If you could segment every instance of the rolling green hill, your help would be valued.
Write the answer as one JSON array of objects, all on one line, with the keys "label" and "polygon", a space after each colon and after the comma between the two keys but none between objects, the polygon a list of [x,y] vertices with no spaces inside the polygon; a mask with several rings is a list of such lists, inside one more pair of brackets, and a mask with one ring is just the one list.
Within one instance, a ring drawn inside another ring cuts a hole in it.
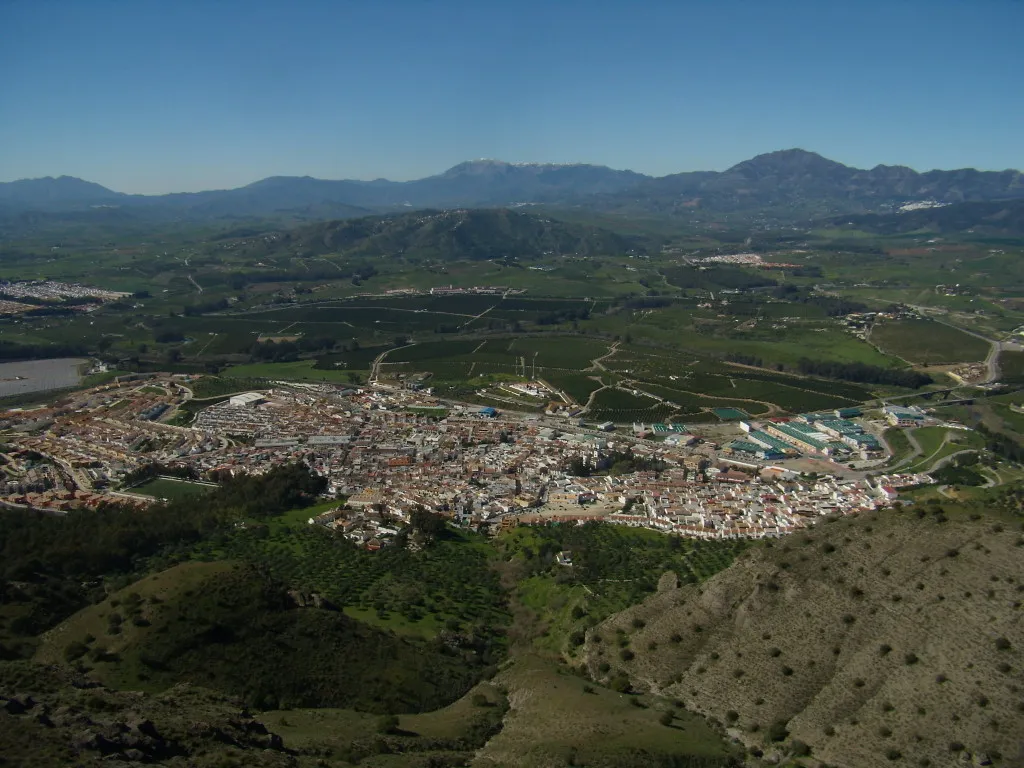
[{"label": "rolling green hill", "polygon": [[473,639],[452,633],[431,643],[402,638],[351,619],[317,596],[289,591],[254,568],[221,564],[185,564],[152,576],[71,617],[48,634],[36,657],[40,662],[74,662],[90,668],[98,678],[117,688],[161,691],[185,681],[241,697],[252,706],[267,708],[302,706],[356,707],[365,711],[411,712],[434,709],[462,696],[479,678],[479,666],[471,661]]},{"label": "rolling green hill", "polygon": [[866,214],[852,217],[846,216],[834,222],[838,226],[885,235],[919,232],[950,234],[968,231],[979,234],[1014,237],[1024,236],[1024,200],[1004,200],[1000,201],[969,202],[892,214]]},{"label": "rolling green hill", "polygon": [[315,254],[342,254],[350,256],[402,256],[411,261],[432,260],[524,260],[574,255],[587,256],[620,253],[643,247],[641,239],[629,239],[598,227],[566,223],[540,216],[503,209],[475,209],[477,210],[425,211],[382,217],[368,217],[310,225],[281,233],[272,246],[275,251]]}]

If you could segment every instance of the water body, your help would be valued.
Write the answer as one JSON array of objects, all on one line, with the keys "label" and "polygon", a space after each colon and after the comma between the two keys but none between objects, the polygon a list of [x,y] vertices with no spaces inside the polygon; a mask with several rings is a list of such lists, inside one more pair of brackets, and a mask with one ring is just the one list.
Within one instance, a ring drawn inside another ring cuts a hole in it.
[{"label": "water body", "polygon": [[81,358],[58,358],[53,359],[0,363],[0,397],[72,387],[78,385],[82,377],[80,372],[89,361]]}]

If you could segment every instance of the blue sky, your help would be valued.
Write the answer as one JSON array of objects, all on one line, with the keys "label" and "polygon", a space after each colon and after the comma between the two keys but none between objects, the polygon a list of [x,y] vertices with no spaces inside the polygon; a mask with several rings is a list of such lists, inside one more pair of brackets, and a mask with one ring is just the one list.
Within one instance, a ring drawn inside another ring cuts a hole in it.
[{"label": "blue sky", "polygon": [[659,175],[686,170],[722,169],[761,152],[799,146],[851,165],[904,164],[920,170],[971,166],[985,169],[1024,168],[1024,2],[1017,0],[889,0],[885,2],[678,0],[672,2],[383,0],[282,2],[211,0],[0,0],[0,180],[66,174],[93,180],[120,191],[149,193],[239,186],[270,175],[409,179],[437,173],[463,160],[484,157],[514,161],[592,162]]}]

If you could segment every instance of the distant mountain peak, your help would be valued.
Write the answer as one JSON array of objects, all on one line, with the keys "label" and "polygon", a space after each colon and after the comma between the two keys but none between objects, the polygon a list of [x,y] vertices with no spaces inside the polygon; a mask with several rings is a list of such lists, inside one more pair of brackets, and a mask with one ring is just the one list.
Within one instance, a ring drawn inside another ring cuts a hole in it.
[{"label": "distant mountain peak", "polygon": [[58,177],[47,176],[39,178],[23,179],[0,185],[0,200],[12,200],[35,205],[43,204],[64,203],[75,205],[107,201],[125,196],[121,193],[115,192],[99,184],[71,176],[62,175]]},{"label": "distant mountain peak", "polygon": [[[341,218],[419,208],[456,208],[529,205],[567,205],[603,211],[706,218],[721,213],[742,212],[791,218],[891,210],[893,206],[919,200],[938,200],[950,203],[1024,198],[1024,185],[1018,172],[988,172],[966,169],[920,173],[902,166],[877,166],[869,170],[850,167],[804,149],[794,148],[757,155],[726,170],[686,172],[657,178],[596,164],[513,162],[486,157],[461,163],[437,175],[406,181],[327,180],[306,176],[272,176],[240,188],[165,195],[124,195],[68,175],[0,183],[0,224],[12,221],[21,213],[74,214],[115,205],[147,220],[158,221],[254,216],[298,216],[306,220]],[[36,225],[17,221],[7,232]]]},{"label": "distant mountain peak", "polygon": [[812,173],[823,173],[852,170],[841,163],[828,159],[817,153],[797,148],[793,148],[762,154],[737,164],[727,170],[726,173],[741,173],[747,175],[753,174],[757,176],[770,174],[775,175],[786,175]]},{"label": "distant mountain peak", "polygon": [[528,162],[511,162],[488,158],[482,158],[460,163],[450,168],[441,174],[441,178],[453,178],[461,176],[478,176],[513,173],[517,171],[531,171],[535,173],[570,168],[581,168],[605,170],[611,172],[616,172],[606,166],[583,163],[550,163]]}]

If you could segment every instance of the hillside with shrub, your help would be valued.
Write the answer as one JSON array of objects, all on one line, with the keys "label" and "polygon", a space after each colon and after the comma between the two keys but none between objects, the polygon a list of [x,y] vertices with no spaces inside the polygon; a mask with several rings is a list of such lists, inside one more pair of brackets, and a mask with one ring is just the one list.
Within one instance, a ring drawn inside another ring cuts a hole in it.
[{"label": "hillside with shrub", "polygon": [[655,693],[718,721],[753,754],[777,759],[806,757],[849,768],[898,764],[943,766],[974,758],[976,764],[1014,765],[1024,731],[1024,697],[1020,686],[1024,628],[1020,620],[1024,586],[1020,525],[930,506],[824,521],[808,532],[752,548],[728,569],[700,585],[665,581],[657,594],[601,623],[586,634],[586,668],[595,679],[619,689]]},{"label": "hillside with shrub", "polygon": [[37,659],[72,663],[119,688],[161,691],[184,681],[240,697],[249,706],[260,709],[303,707],[352,707],[371,712],[412,712],[436,709],[462,696],[481,677],[475,638],[452,632],[427,643],[385,632],[348,617],[318,595],[289,590],[256,567],[221,565],[201,571],[198,578],[182,578],[182,566],[157,574],[86,610],[89,616],[75,616],[46,636]]}]

